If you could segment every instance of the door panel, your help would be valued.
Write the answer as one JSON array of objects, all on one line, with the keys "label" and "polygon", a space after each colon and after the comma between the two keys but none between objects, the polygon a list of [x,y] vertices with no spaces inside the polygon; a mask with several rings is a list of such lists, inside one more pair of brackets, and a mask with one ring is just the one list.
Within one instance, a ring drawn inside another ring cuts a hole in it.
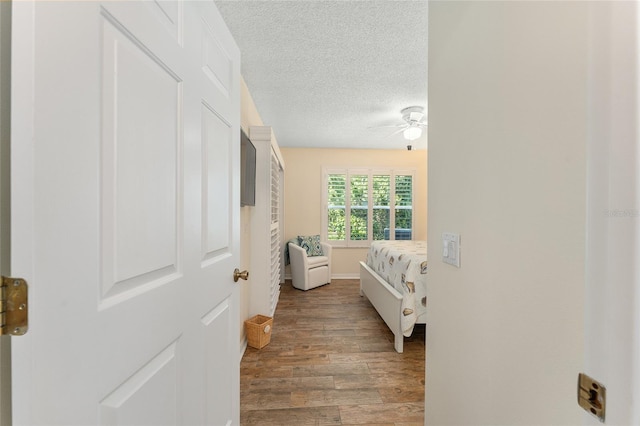
[{"label": "door panel", "polygon": [[102,151],[103,159],[101,180],[103,187],[102,212],[103,246],[103,297],[107,298],[138,287],[150,288],[176,277],[178,270],[178,240],[183,241],[178,202],[181,197],[181,184],[178,174],[182,138],[179,132],[183,125],[180,112],[182,83],[177,75],[162,62],[160,57],[136,40],[132,40],[133,34],[122,27],[118,28],[105,18],[102,35],[104,48],[102,69],[103,129]]},{"label": "door panel", "polygon": [[119,386],[104,399],[100,403],[100,425],[178,425],[178,389],[177,344],[175,341]]},{"label": "door panel", "polygon": [[203,56],[202,60],[203,66],[203,71],[210,81],[222,92],[228,96],[231,87],[233,64],[215,38],[210,27],[207,22],[203,22]]},{"label": "door panel", "polygon": [[208,261],[214,257],[228,252],[230,239],[230,218],[228,213],[230,200],[230,188],[231,171],[229,167],[232,137],[232,129],[206,105],[203,105],[202,111],[203,117],[203,161],[204,165],[203,198],[205,208],[203,212],[203,260]]},{"label": "door panel", "polygon": [[[11,272],[30,281],[30,332],[13,346],[15,424],[237,424],[239,420],[239,290],[231,275],[239,260],[239,52],[212,2],[24,2],[14,4],[14,112],[12,209],[22,219],[13,221],[14,247]],[[216,55],[210,54],[206,73],[202,63],[206,43],[217,45]]]},{"label": "door panel", "polygon": [[220,17],[208,11],[201,10],[199,30],[202,48],[200,52],[201,58],[201,77],[208,81],[204,92],[203,99],[222,119],[231,122],[230,117],[238,114],[239,110],[233,106],[236,101],[232,98],[235,87],[235,75],[237,66],[230,51],[224,45],[230,41],[226,40],[230,35],[221,35],[217,29],[223,24]]},{"label": "door panel", "polygon": [[[206,392],[212,403],[206,405],[206,425],[224,425],[233,415],[232,411],[235,403],[232,394],[219,386],[219,383],[230,383],[233,379],[233,372],[226,366],[234,363],[231,358],[220,359],[219,350],[219,339],[221,338],[229,340],[233,338],[231,325],[236,319],[231,315],[230,300],[225,300],[202,318],[203,331],[205,344],[205,354],[206,360],[216,356],[221,361],[217,363],[206,363]],[[227,352],[225,357],[231,357],[233,353]]]},{"label": "door panel", "polygon": [[182,2],[170,1],[155,1],[151,2],[144,2],[144,5],[148,7],[151,11],[152,21],[158,22],[165,27],[168,33],[177,41],[179,45],[183,45],[183,17],[184,5]]}]

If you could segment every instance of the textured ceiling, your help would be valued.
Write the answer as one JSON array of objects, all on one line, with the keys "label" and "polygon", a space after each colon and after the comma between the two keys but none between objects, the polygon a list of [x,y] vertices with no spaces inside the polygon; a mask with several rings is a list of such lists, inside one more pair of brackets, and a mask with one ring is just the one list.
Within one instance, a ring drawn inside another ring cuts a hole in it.
[{"label": "textured ceiling", "polygon": [[[386,1],[352,0],[333,1],[321,0],[273,1],[234,0],[215,1],[242,53],[241,72],[265,125],[272,126],[280,145],[286,147],[314,147],[406,149],[408,142],[399,134],[388,136],[396,130],[388,126],[402,124],[401,109],[415,105],[427,107],[427,0]],[[414,149],[426,149],[426,131],[423,136],[412,143]]]}]

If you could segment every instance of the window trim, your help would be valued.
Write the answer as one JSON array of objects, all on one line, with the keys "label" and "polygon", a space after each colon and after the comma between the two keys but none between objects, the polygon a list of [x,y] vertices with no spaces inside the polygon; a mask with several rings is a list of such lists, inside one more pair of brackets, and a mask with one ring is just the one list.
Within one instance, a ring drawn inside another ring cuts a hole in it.
[{"label": "window trim", "polygon": [[[407,169],[403,168],[399,169],[391,168],[363,168],[359,167],[349,168],[323,167],[322,172],[322,213],[321,211],[322,223],[321,238],[333,247],[366,248],[370,247],[371,242],[376,241],[372,239],[373,235],[373,205],[371,196],[373,193],[373,181],[372,177],[375,175],[391,176],[390,195],[390,224],[395,225],[395,212],[397,207],[395,204],[396,176],[412,176],[411,195],[411,209],[415,213],[415,183],[416,169]],[[367,240],[350,240],[350,229],[348,225],[350,221],[351,202],[350,179],[352,175],[368,175],[368,203]],[[342,174],[346,177],[345,182],[346,186],[345,197],[345,240],[328,240],[328,189],[329,175]],[[415,218],[415,214],[411,215],[411,229],[414,230]],[[390,238],[395,240],[395,232],[390,233]]]}]

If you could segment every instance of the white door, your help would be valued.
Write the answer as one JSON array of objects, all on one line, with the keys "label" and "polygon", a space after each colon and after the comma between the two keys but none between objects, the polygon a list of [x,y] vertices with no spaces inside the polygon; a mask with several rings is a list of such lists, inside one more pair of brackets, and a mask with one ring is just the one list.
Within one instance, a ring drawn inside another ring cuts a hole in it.
[{"label": "white door", "polygon": [[239,424],[239,291],[231,276],[239,261],[239,52],[212,1],[70,2],[21,1],[13,3],[12,76],[12,275],[26,278],[30,285],[30,328],[27,335],[13,340],[13,415],[15,424],[216,425]]}]

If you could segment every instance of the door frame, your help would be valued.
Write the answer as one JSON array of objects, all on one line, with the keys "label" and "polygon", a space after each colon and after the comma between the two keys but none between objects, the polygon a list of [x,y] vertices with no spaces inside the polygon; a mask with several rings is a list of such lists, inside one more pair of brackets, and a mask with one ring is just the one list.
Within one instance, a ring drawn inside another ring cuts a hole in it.
[{"label": "door frame", "polygon": [[[607,387],[609,396],[607,403],[605,421],[609,424],[636,424],[640,419],[640,362],[638,348],[640,344],[640,268],[635,262],[640,251],[640,150],[638,146],[640,125],[640,43],[637,38],[640,34],[640,6],[634,2],[594,2],[589,5],[588,35],[589,39],[588,64],[589,80],[586,194],[587,195],[585,303],[584,334],[585,338],[584,361],[584,373],[603,383]],[[589,425],[599,424],[596,418],[585,413],[582,424]]]},{"label": "door frame", "polygon": [[[11,241],[10,228],[10,133],[11,73],[11,1],[0,1],[0,275],[10,275],[10,245]],[[0,340],[0,426],[7,426],[11,424],[11,344],[10,337],[4,335]]]}]

